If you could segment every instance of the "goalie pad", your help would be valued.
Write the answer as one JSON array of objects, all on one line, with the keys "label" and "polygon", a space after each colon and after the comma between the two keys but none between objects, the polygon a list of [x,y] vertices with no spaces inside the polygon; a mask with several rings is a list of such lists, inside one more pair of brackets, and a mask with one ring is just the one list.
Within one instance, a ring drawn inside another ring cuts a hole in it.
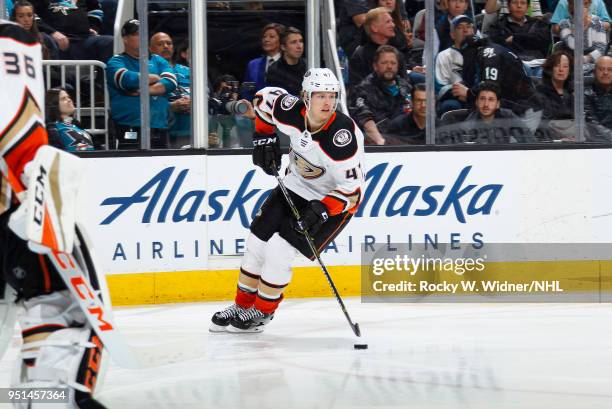
[{"label": "goalie pad", "polygon": [[16,312],[17,309],[15,304],[16,294],[14,290],[10,286],[0,279],[0,361],[6,351],[14,332],[14,328]]},{"label": "goalie pad", "polygon": [[71,253],[74,245],[75,234],[76,204],[78,189],[83,172],[84,166],[78,157],[49,146],[43,146],[38,149],[35,157],[26,167],[22,176],[22,181],[27,189],[20,193],[21,206],[10,216],[9,227],[21,238],[27,241],[31,250],[38,253],[46,253],[45,247],[57,251]]},{"label": "goalie pad", "polygon": [[[82,328],[68,328],[59,330],[52,333],[44,340],[29,342],[24,344],[13,384],[13,388],[66,388],[68,399],[61,403],[54,403],[53,407],[57,409],[96,408],[104,408],[101,404],[93,400],[97,380],[100,375],[104,353],[102,344],[98,336],[87,326]],[[42,409],[49,407],[49,403],[33,402],[15,403],[15,407],[21,409]]]}]

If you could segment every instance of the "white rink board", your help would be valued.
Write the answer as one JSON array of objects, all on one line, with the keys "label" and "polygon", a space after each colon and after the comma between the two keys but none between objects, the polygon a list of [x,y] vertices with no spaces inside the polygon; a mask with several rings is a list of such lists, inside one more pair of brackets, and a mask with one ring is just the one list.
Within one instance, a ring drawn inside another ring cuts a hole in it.
[{"label": "white rink board", "polygon": [[[329,265],[360,265],[360,243],[367,241],[405,243],[411,238],[413,243],[422,243],[426,234],[444,243],[451,241],[497,243],[612,243],[612,205],[612,150],[569,150],[373,153],[366,156],[369,178],[366,191],[370,193],[357,215],[324,256]],[[275,179],[253,168],[250,155],[206,156],[205,155],[86,159],[88,167],[80,192],[80,218],[94,242],[98,258],[107,274],[215,269],[217,264],[210,264],[207,255],[212,251],[215,261],[227,255],[231,262],[225,266],[238,267],[239,259],[235,255],[242,251],[252,215],[267,191],[275,186]],[[308,260],[300,259],[298,265],[309,265]]]}]

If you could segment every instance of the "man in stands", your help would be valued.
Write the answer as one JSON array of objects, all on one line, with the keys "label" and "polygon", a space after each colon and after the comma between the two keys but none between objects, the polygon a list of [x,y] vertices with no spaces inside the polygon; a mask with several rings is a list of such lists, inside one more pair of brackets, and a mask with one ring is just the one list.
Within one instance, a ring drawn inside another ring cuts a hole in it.
[{"label": "man in stands", "polygon": [[546,58],[551,41],[549,25],[541,19],[528,16],[527,14],[530,4],[530,0],[509,0],[509,14],[501,16],[501,18],[488,29],[488,34],[493,42],[503,45],[524,61],[530,61],[536,59],[544,59]]},{"label": "man in stands", "polygon": [[41,32],[51,35],[58,45],[61,51],[60,58],[65,59],[88,60],[97,60],[106,63],[113,54],[113,37],[108,35],[100,35],[103,13],[97,0],[31,0],[37,15],[40,19],[38,25]]},{"label": "man in stands", "polygon": [[499,86],[492,82],[485,81],[478,85],[475,90],[476,101],[475,104],[475,109],[466,119],[466,120],[458,125],[464,132],[464,141],[480,143],[493,143],[504,144],[514,142],[533,142],[534,140],[531,133],[524,125],[520,119],[510,110],[501,108],[501,94]]},{"label": "man in stands", "polygon": [[304,44],[302,32],[294,27],[289,27],[281,34],[281,48],[282,56],[269,67],[266,76],[266,85],[283,88],[292,95],[299,95],[301,88],[301,84],[303,76],[307,69],[305,60],[302,57],[304,53]]},{"label": "man in stands", "polygon": [[414,84],[412,91],[412,112],[408,115],[400,115],[391,121],[387,129],[386,145],[411,144],[425,144],[426,128],[426,112],[427,108],[426,87],[424,83]]},{"label": "man in stands", "polygon": [[[125,53],[114,56],[107,64],[107,79],[111,101],[111,116],[115,124],[116,135],[120,149],[138,148],[140,141],[140,108],[139,79],[140,75],[139,50],[139,20],[129,20],[121,27]],[[169,148],[168,122],[169,108],[168,95],[178,86],[175,74],[167,61],[158,55],[154,54],[149,57],[149,75],[151,148]]]},{"label": "man in stands", "polygon": [[453,45],[443,50],[436,56],[435,65],[435,84],[438,116],[448,111],[467,107],[468,88],[463,82],[463,55],[461,51],[465,38],[475,33],[472,19],[464,15],[458,15],[451,22],[451,30],[450,34],[453,41]]},{"label": "man in stands", "polygon": [[365,132],[368,143],[379,145],[385,145],[384,132],[389,121],[399,115],[404,117],[410,112],[410,95],[412,86],[408,79],[398,74],[400,56],[398,51],[390,45],[383,45],[378,48],[374,58],[374,72],[366,77],[354,90],[351,95],[351,114],[359,125]]},{"label": "man in stands", "polygon": [[585,87],[584,106],[585,116],[588,127],[590,138],[594,140],[601,140],[612,141],[612,57],[608,56],[603,56],[598,58],[595,65],[595,79],[592,85]]}]

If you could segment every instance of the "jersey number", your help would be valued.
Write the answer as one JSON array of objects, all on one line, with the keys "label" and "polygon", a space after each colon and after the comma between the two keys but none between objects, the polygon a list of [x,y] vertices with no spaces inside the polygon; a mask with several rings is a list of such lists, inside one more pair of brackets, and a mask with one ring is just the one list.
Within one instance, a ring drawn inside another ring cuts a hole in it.
[{"label": "jersey number", "polygon": [[496,81],[498,78],[498,72],[497,68],[486,67],[485,70],[485,80],[489,80]]},{"label": "jersey number", "polygon": [[33,59],[27,55],[23,57],[23,62],[20,58],[20,55],[15,53],[9,52],[4,52],[3,55],[4,63],[6,74],[20,75],[22,71],[22,67],[27,76],[34,79],[36,77],[36,73]]},{"label": "jersey number", "polygon": [[358,179],[357,173],[357,169],[355,168],[350,169],[346,170],[346,179]]}]

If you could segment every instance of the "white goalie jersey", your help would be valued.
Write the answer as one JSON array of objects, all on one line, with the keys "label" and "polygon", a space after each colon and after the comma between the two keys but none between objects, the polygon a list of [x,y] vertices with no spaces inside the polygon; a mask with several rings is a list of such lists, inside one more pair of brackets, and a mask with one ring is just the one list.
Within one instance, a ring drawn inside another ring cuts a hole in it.
[{"label": "white goalie jersey", "polygon": [[256,131],[262,134],[272,134],[276,129],[290,137],[290,148],[288,174],[283,178],[287,188],[307,200],[319,200],[323,202],[332,216],[344,212],[355,213],[362,198],[366,171],[364,161],[364,136],[353,120],[342,112],[335,112],[329,120],[317,131],[310,133],[306,127],[306,107],[303,101],[297,97],[289,94],[282,88],[268,87],[257,92],[254,101],[256,116]]}]

